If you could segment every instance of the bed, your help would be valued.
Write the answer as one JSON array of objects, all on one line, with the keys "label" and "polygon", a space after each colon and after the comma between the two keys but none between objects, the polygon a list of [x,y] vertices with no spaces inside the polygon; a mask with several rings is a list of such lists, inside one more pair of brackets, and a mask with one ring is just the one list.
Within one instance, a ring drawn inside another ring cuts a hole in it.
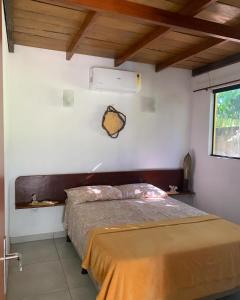
[{"label": "bed", "polygon": [[[208,214],[169,197],[139,197],[135,199],[125,196],[119,199],[109,197],[105,200],[79,203],[68,198],[66,202],[65,217],[65,225],[67,233],[82,260],[82,269],[90,273],[100,290],[96,300],[179,300],[202,299],[216,299],[239,290],[240,282],[240,226]],[[103,185],[123,185],[127,183],[149,183],[164,190],[170,185],[178,185],[181,192],[183,176],[182,170],[159,170],[78,174],[27,176],[16,178],[16,203],[30,200],[32,194],[37,194],[39,200],[59,200],[63,201],[67,198],[64,190],[84,186]]]},{"label": "bed", "polygon": [[79,203],[67,201],[65,220],[65,224],[68,235],[77,251],[83,260],[82,267],[90,272],[99,289],[98,300],[178,300],[199,299],[237,288],[240,284],[240,227],[236,225],[187,205],[170,197],[163,198],[147,198],[113,200]]},{"label": "bed", "polygon": [[66,201],[66,211],[64,223],[69,237],[73,243],[79,254],[83,258],[84,249],[86,248],[88,233],[91,230],[100,227],[104,227],[113,226],[121,224],[132,224],[178,218],[207,215],[206,213],[199,210],[172,198],[168,197],[169,198],[158,200],[160,199],[150,199],[146,202],[145,199],[130,199],[106,201],[88,202],[80,204],[77,204]]}]

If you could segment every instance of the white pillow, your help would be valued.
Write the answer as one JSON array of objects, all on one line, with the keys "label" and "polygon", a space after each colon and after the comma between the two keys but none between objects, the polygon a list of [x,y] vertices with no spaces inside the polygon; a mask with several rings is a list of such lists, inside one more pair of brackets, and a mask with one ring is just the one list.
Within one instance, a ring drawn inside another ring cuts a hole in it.
[{"label": "white pillow", "polygon": [[74,203],[81,203],[94,201],[113,200],[117,200],[122,199],[122,194],[120,190],[114,187],[106,185],[99,185],[95,186],[84,186],[68,189],[64,191],[67,193],[67,196],[70,201],[74,201]]},{"label": "white pillow", "polygon": [[164,191],[153,185],[146,183],[137,183],[135,184],[128,184],[119,186],[115,186],[122,192],[122,195],[123,199],[130,199],[149,198],[164,198],[168,197],[167,193]]}]

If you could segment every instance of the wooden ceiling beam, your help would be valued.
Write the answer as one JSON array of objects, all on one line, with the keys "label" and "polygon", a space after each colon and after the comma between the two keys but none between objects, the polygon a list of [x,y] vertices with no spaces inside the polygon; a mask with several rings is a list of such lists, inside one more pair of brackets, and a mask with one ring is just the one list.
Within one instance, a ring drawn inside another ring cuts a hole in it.
[{"label": "wooden ceiling beam", "polygon": [[6,28],[8,45],[8,49],[10,53],[13,53],[14,51],[14,47],[13,26],[13,1],[11,0],[3,0],[4,9]]},{"label": "wooden ceiling beam", "polygon": [[40,0],[41,2],[54,4],[57,5],[70,5],[76,9],[81,8],[86,8],[90,10],[102,12],[107,13],[114,13],[123,15],[130,18],[139,20],[146,23],[165,26],[170,27],[174,29],[184,29],[188,30],[209,36],[221,38],[238,42],[240,42],[240,30],[231,26],[230,26],[188,16],[184,16],[180,14],[152,7],[145,5],[127,1],[125,0],[106,0],[102,1],[96,0]]},{"label": "wooden ceiling beam", "polygon": [[[174,56],[156,65],[156,72],[158,72],[184,60],[191,57],[212,47],[219,45],[221,45],[227,42],[227,40],[216,38],[208,38],[208,39],[193,47],[180,53],[180,54]],[[233,21],[238,20],[238,17],[232,20],[228,21],[227,24]],[[239,28],[239,24],[236,26],[235,24],[235,28]],[[205,67],[201,67],[200,69],[204,68]]]},{"label": "wooden ceiling beam", "polygon": [[211,38],[210,38],[191,48],[173,56],[168,59],[163,61],[163,62],[157,64],[155,69],[157,73],[158,72],[167,68],[186,59],[203,51],[220,43],[226,42],[225,40],[220,40],[220,42],[219,43],[219,39]]},{"label": "wooden ceiling beam", "polygon": [[[163,36],[168,33],[172,29],[168,27],[159,26],[150,33],[146,34],[143,38],[124,52],[118,57],[115,60],[115,67],[119,66],[132,57],[138,52],[142,49],[161,36]],[[216,0],[204,0],[194,1],[190,0],[180,11],[179,13],[186,15],[193,16],[197,14],[208,6],[216,2]]]},{"label": "wooden ceiling beam", "polygon": [[67,60],[71,60],[72,57],[76,51],[79,46],[79,45],[82,40],[94,23],[95,19],[96,19],[97,13],[94,11],[90,11],[87,15],[79,31],[78,31],[76,35],[73,39],[66,53],[66,58]]},{"label": "wooden ceiling beam", "polygon": [[217,0],[200,0],[196,1],[191,1],[187,2],[185,6],[180,10],[180,13],[186,15],[190,16],[194,16],[201,12],[201,11],[205,9],[209,6],[215,3],[216,3]]},{"label": "wooden ceiling beam", "polygon": [[125,61],[129,60],[129,58],[133,57],[135,54],[145,47],[153,41],[159,37],[162,36],[171,30],[170,28],[159,26],[150,33],[146,34],[142,39],[135,44],[133,45],[124,52],[118,57],[115,59],[114,63],[115,67],[117,67],[124,63]]},{"label": "wooden ceiling beam", "polygon": [[216,62],[211,63],[201,67],[197,68],[192,71],[192,76],[196,76],[212,71],[235,63],[239,63],[240,61],[240,53],[238,53],[233,55],[232,55],[225,58]]}]

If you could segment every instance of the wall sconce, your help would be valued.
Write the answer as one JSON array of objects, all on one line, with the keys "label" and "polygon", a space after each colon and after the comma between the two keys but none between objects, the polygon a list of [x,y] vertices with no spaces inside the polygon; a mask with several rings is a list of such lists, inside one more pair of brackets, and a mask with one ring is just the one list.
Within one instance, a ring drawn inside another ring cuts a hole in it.
[{"label": "wall sconce", "polygon": [[142,112],[149,112],[154,113],[156,110],[156,102],[154,98],[148,97],[141,97],[141,108]]},{"label": "wall sconce", "polygon": [[74,104],[74,91],[72,90],[63,90],[63,106],[66,107],[72,107]]}]

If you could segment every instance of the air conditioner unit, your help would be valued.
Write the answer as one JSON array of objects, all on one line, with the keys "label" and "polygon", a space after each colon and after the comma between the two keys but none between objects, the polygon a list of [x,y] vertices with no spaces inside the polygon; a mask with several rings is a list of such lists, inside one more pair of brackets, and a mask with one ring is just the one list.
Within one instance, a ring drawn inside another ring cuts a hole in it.
[{"label": "air conditioner unit", "polygon": [[138,93],[141,89],[141,75],[135,72],[104,68],[94,67],[90,71],[90,89],[94,90],[105,91],[110,91],[124,93]]}]

